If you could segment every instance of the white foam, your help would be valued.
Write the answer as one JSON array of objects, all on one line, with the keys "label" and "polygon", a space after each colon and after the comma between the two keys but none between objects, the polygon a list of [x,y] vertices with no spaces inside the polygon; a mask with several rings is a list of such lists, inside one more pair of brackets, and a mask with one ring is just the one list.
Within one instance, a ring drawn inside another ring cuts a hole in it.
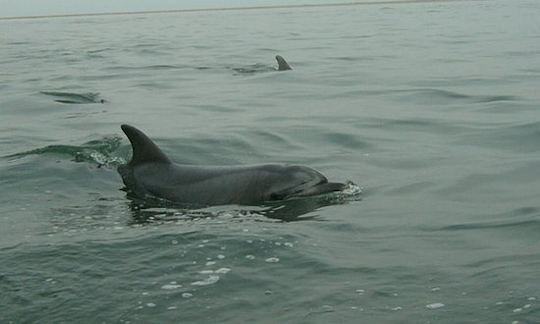
[{"label": "white foam", "polygon": [[219,259],[223,259],[226,257],[224,255],[220,254],[216,257]]},{"label": "white foam", "polygon": [[398,306],[393,308],[390,310],[397,311],[402,310],[402,307]]},{"label": "white foam", "polygon": [[441,303],[434,303],[426,305],[426,308],[431,309],[437,309],[445,306],[445,304]]},{"label": "white foam", "polygon": [[280,261],[279,258],[275,257],[272,257],[268,258],[264,261],[271,263],[276,263]]},{"label": "white foam", "polygon": [[183,285],[175,284],[166,284],[162,286],[161,289],[169,290],[181,288],[182,286]]},{"label": "white foam", "polygon": [[208,261],[207,263],[206,261],[206,266],[210,266],[215,264],[217,262],[213,261]]},{"label": "white foam", "polygon": [[517,313],[522,311],[524,309],[520,308],[517,308],[512,311],[515,313]]},{"label": "white foam", "polygon": [[362,188],[359,186],[351,182],[349,182],[345,185],[347,185],[342,191],[342,193],[348,196],[353,196],[358,195],[362,193]]},{"label": "white foam", "polygon": [[229,272],[230,271],[232,270],[229,268],[221,268],[215,271],[216,274],[225,274]]},{"label": "white foam", "polygon": [[294,245],[295,244],[288,242],[286,242],[282,245],[289,247],[293,247]]},{"label": "white foam", "polygon": [[215,275],[211,275],[206,279],[199,281],[198,281],[191,283],[192,285],[199,286],[204,286],[213,284],[217,282],[220,278],[219,276]]},{"label": "white foam", "polygon": [[528,300],[531,301],[535,301],[536,299],[536,297],[529,297]]},{"label": "white foam", "polygon": [[212,270],[202,270],[198,272],[201,274],[212,274],[215,272]]},{"label": "white foam", "polygon": [[256,257],[254,255],[246,255],[246,259],[252,260]]},{"label": "white foam", "polygon": [[182,297],[185,298],[189,298],[193,296],[193,294],[185,292],[186,293],[182,293]]},{"label": "white foam", "polygon": [[170,310],[174,310],[178,307],[174,306],[170,306],[166,309]]},{"label": "white foam", "polygon": [[146,306],[149,307],[154,307],[157,305],[154,303],[147,303]]},{"label": "white foam", "polygon": [[532,307],[531,306],[531,304],[527,304],[522,307],[525,309]]}]

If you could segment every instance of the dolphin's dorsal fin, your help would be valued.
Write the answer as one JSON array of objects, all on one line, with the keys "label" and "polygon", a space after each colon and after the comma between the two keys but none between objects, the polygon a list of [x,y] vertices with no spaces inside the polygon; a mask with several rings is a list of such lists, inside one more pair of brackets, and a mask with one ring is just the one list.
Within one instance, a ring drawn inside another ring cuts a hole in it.
[{"label": "dolphin's dorsal fin", "polygon": [[278,71],[292,70],[292,69],[288,63],[285,60],[282,56],[278,55],[275,56],[277,57],[275,57],[278,63]]},{"label": "dolphin's dorsal fin", "polygon": [[159,148],[159,147],[142,132],[136,128],[127,124],[123,124],[121,127],[131,143],[133,152],[131,161],[128,163],[133,166],[139,164],[149,162],[153,162],[172,163],[169,159]]}]

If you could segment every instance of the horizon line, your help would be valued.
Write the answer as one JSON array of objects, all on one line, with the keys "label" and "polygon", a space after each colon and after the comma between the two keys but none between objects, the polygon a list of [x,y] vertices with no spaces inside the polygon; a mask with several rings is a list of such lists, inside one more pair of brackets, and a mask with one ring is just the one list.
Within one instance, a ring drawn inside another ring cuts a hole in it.
[{"label": "horizon line", "polygon": [[83,17],[105,16],[122,15],[164,14],[169,13],[209,12],[218,11],[262,10],[279,9],[313,8],[326,7],[354,6],[363,5],[380,5],[399,4],[422,3],[452,2],[477,1],[487,1],[485,0],[386,0],[382,1],[361,1],[322,4],[273,5],[261,6],[218,7],[212,8],[175,9],[167,10],[124,11],[126,12],[105,12],[83,13],[61,14],[26,16],[0,17],[0,20],[20,20],[33,19],[56,18]]}]

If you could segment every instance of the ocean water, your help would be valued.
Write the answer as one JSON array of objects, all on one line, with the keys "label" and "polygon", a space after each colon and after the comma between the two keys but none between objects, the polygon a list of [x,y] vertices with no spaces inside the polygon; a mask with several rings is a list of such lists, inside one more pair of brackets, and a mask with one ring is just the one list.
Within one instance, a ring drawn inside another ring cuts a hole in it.
[{"label": "ocean water", "polygon": [[[535,323],[540,323],[540,44],[539,2],[494,0],[379,4],[317,8],[224,11],[0,21],[0,323]],[[285,202],[272,206],[221,206],[192,210],[128,199],[116,167],[130,158],[131,147],[119,127],[126,122],[145,130],[175,162],[202,165],[222,165],[279,162],[307,165],[324,173],[331,181],[352,181],[362,189],[362,193]],[[276,54],[284,56],[295,70],[283,72],[274,71]]]}]

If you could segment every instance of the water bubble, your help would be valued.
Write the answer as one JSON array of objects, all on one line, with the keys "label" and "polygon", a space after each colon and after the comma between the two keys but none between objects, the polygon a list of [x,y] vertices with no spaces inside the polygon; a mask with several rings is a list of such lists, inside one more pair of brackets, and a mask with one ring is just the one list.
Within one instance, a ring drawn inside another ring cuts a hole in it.
[{"label": "water bubble", "polygon": [[223,259],[226,257],[224,255],[220,254],[216,257],[219,259]]},{"label": "water bubble", "polygon": [[207,279],[190,283],[193,285],[197,286],[201,286],[210,285],[216,283],[220,278],[221,277],[214,275],[212,275],[207,278]]},{"label": "water bubble", "polygon": [[426,308],[431,309],[437,309],[445,306],[445,304],[441,303],[434,303],[426,305]]},{"label": "water bubble", "polygon": [[221,268],[217,270],[216,269],[215,273],[220,274],[225,274],[229,272],[230,271],[232,270],[229,268]]},{"label": "water bubble", "polygon": [[166,284],[162,286],[161,289],[169,290],[181,288],[182,286],[183,285],[173,284]]},{"label": "water bubble", "polygon": [[201,274],[211,274],[215,272],[212,270],[202,270],[198,272]]}]

